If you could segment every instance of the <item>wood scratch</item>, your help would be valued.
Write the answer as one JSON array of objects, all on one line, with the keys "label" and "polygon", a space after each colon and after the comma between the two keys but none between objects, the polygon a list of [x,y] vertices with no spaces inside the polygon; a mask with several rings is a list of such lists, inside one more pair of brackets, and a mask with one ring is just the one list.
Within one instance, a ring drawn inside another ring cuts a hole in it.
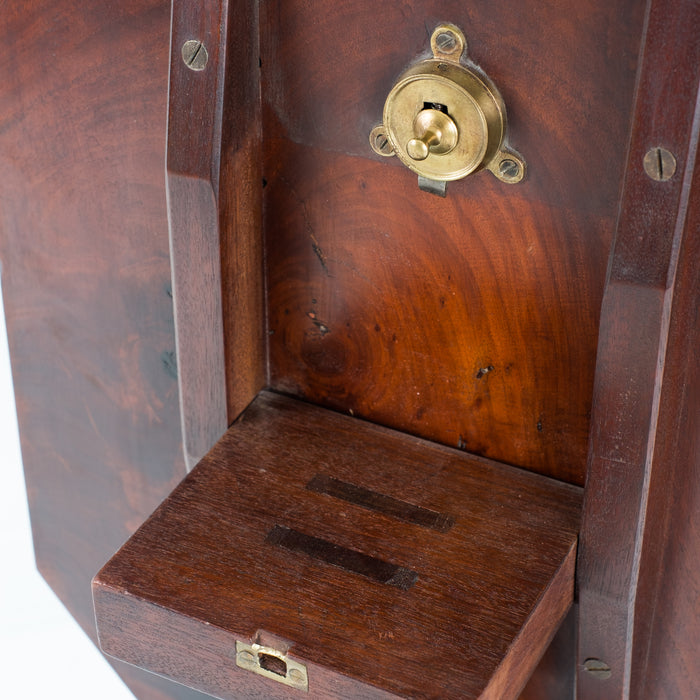
[{"label": "wood scratch", "polygon": [[310,237],[312,244],[312,248],[314,252],[319,260],[324,271],[327,276],[330,276],[330,273],[326,263],[326,259],[324,254],[313,232],[311,232]]}]

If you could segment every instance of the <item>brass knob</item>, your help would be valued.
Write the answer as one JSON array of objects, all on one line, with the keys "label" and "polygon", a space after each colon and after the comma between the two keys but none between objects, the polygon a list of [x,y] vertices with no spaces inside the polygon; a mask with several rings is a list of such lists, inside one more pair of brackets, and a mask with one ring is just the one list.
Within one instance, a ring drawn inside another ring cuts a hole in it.
[{"label": "brass knob", "polygon": [[442,24],[434,30],[431,40],[432,58],[416,63],[401,75],[387,97],[384,107],[382,124],[374,128],[370,136],[370,143],[375,152],[383,156],[395,155],[421,178],[435,182],[456,180],[483,169],[488,169],[502,181],[510,183],[520,182],[525,175],[525,163],[521,156],[506,144],[506,107],[497,88],[481,70],[466,60],[466,40],[460,29],[450,24]]},{"label": "brass knob", "polygon": [[428,108],[419,112],[414,121],[413,126],[415,137],[408,142],[406,149],[409,156],[416,161],[421,161],[426,159],[430,153],[439,154],[449,153],[456,146],[458,139],[458,131],[456,125],[449,115],[438,109]]}]

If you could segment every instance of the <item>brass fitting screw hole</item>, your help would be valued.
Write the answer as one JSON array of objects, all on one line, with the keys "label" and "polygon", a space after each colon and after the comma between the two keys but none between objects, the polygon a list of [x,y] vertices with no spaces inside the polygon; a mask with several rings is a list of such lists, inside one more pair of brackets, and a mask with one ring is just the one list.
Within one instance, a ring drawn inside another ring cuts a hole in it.
[{"label": "brass fitting screw hole", "polygon": [[520,165],[512,159],[506,158],[499,163],[499,173],[502,178],[510,180],[516,179],[520,174]]},{"label": "brass fitting screw hole", "polygon": [[452,61],[458,62],[460,57],[466,49],[466,39],[460,29],[454,25],[450,24],[445,24],[437,27],[431,37],[431,46],[434,56],[443,56]]},{"label": "brass fitting screw hole", "polygon": [[452,53],[456,50],[458,43],[457,37],[451,32],[445,31],[438,34],[436,38],[436,45],[442,53]]},{"label": "brass fitting screw hole", "polygon": [[369,141],[373,151],[379,155],[387,157],[394,155],[394,149],[383,126],[379,125],[372,130]]}]

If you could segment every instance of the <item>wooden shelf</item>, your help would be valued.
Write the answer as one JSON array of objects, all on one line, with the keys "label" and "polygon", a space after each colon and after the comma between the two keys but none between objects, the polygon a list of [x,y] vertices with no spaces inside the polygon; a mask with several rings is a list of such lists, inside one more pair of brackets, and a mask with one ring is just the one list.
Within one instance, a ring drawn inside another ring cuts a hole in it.
[{"label": "wooden shelf", "polygon": [[[516,698],[572,603],[582,489],[469,455],[271,393],[262,393],[210,452],[100,572],[92,584],[101,647],[110,655],[221,698],[282,698],[306,695],[302,691],[275,681],[298,661],[306,669],[309,697],[374,698]],[[284,656],[281,670],[273,662],[267,678],[237,665],[237,642],[273,648]]]}]

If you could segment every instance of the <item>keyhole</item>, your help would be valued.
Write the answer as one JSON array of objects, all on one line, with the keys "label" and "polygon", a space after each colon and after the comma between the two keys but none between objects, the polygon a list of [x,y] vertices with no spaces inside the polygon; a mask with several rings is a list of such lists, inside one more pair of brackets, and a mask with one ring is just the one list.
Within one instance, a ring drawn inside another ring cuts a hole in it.
[{"label": "keyhole", "polygon": [[428,102],[424,102],[423,109],[431,109],[439,111],[447,115],[449,115],[448,107],[444,104]]},{"label": "keyhole", "polygon": [[258,655],[260,667],[271,672],[281,676],[286,677],[287,673],[287,665],[285,661],[278,657],[268,654],[261,653]]}]

